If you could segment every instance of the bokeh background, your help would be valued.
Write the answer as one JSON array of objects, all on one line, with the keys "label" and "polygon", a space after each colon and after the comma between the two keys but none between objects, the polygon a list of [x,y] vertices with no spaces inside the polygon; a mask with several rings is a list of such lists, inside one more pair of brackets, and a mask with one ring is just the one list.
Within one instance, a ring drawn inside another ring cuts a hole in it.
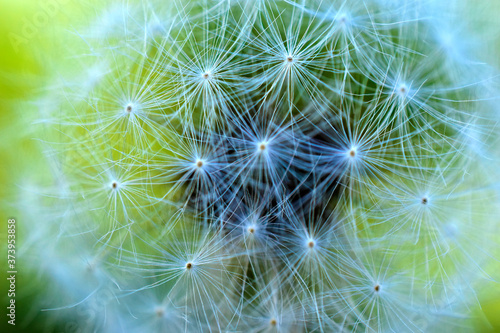
[{"label": "bokeh background", "polygon": [[[16,327],[8,326],[5,314],[1,315],[0,332],[44,332],[43,312],[32,305],[38,289],[44,287],[32,274],[19,249],[27,232],[23,227],[24,212],[20,211],[16,203],[19,199],[19,187],[29,184],[42,184],[50,180],[48,166],[42,152],[40,143],[30,133],[30,128],[36,120],[37,113],[35,100],[38,95],[42,94],[50,74],[48,66],[44,66],[44,60],[48,56],[56,60],[62,47],[54,28],[75,29],[75,23],[87,19],[84,15],[92,15],[92,9],[96,11],[107,1],[41,0],[0,0],[0,200],[1,222],[0,239],[2,246],[0,265],[2,276],[6,275],[6,247],[7,219],[16,218],[18,227],[17,232],[18,257],[17,262]],[[470,29],[476,37],[472,44],[480,46],[477,57],[500,70],[500,0],[483,0],[476,2],[464,0],[468,15],[462,19],[464,23],[460,29]],[[477,316],[476,332],[500,332],[500,287],[493,290],[486,290],[478,296],[482,306],[473,311]],[[8,305],[6,277],[0,280],[0,302],[2,310]]]}]

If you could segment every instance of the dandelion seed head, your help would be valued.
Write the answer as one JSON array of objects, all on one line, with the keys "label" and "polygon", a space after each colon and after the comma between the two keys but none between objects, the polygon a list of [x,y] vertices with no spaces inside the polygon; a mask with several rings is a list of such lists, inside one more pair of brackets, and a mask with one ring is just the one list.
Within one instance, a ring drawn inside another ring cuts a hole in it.
[{"label": "dandelion seed head", "polygon": [[[57,239],[69,239],[60,233],[92,235],[90,244],[105,244],[91,260],[76,263],[81,282],[66,267],[58,277],[72,288],[78,283],[111,281],[116,285],[129,284],[109,268],[115,265],[127,272],[133,267],[152,284],[140,286],[135,280],[129,287],[152,293],[140,306],[129,303],[146,316],[138,331],[315,331],[419,331],[414,319],[427,306],[440,315],[440,301],[456,316],[448,295],[441,301],[438,296],[458,285],[449,282],[465,279],[463,272],[478,271],[481,264],[473,252],[484,238],[474,221],[490,212],[470,201],[472,194],[482,206],[478,190],[461,181],[475,173],[475,157],[496,131],[472,104],[480,99],[475,91],[490,84],[484,80],[471,80],[471,70],[448,60],[448,54],[460,56],[466,44],[461,33],[444,31],[430,39],[432,14],[419,21],[408,18],[413,6],[387,11],[384,5],[395,0],[355,1],[242,1],[222,1],[213,6],[197,0],[193,6],[176,1],[148,2],[143,16],[121,5],[103,20],[91,37],[85,36],[85,53],[69,59],[81,59],[85,74],[72,79],[63,96],[50,104],[46,122],[59,120],[66,141],[60,152],[76,155],[80,146],[89,144],[88,155],[75,158],[75,176],[61,191],[72,203],[65,211],[48,211],[69,223],[51,228]],[[426,177],[434,169],[444,180],[453,169],[460,169],[460,181],[450,181],[454,190],[443,193],[428,187],[441,185]],[[437,275],[430,269],[448,266],[459,250],[467,253],[451,263],[458,269]],[[407,243],[410,226],[420,244]],[[473,150],[465,169],[460,159]],[[95,58],[109,59],[94,68]],[[424,292],[415,283],[432,285]],[[111,265],[100,264],[107,257],[114,259]],[[64,218],[76,209],[75,218]],[[449,218],[466,214],[464,220]],[[173,20],[165,20],[164,9]],[[250,327],[257,318],[259,327]],[[473,269],[464,266],[470,260]]]}]

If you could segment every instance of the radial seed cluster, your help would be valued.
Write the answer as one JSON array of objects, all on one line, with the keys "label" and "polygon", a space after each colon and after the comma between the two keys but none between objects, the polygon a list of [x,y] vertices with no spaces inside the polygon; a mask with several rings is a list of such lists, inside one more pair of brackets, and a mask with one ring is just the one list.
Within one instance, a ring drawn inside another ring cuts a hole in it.
[{"label": "radial seed cluster", "polygon": [[430,1],[338,0],[213,0],[137,1],[94,4],[71,29],[58,29],[65,46],[58,58],[46,61],[52,76],[37,106],[37,135],[52,170],[49,185],[27,191],[22,204],[31,209],[33,225],[25,246],[32,259],[33,276],[44,283],[46,292],[37,300],[48,326],[81,332],[435,332],[467,330],[486,281],[494,280],[498,254],[498,171],[497,167],[496,71],[478,59],[478,51],[468,47],[467,34],[455,35],[455,28],[466,13],[461,1],[447,2],[446,10]]}]

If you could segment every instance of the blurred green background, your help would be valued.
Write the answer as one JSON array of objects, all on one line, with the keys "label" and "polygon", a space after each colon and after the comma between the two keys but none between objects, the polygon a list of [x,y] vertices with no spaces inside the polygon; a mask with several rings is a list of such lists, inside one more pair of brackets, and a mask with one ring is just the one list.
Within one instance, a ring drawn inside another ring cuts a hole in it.
[{"label": "blurred green background", "polygon": [[[27,231],[23,227],[23,212],[16,206],[20,183],[39,183],[47,180],[47,165],[38,142],[29,133],[33,120],[37,113],[36,106],[32,102],[41,92],[48,76],[41,50],[51,51],[59,48],[57,38],[51,38],[51,31],[55,24],[64,24],[70,22],[71,16],[78,14],[78,2],[65,0],[0,0],[0,203],[1,221],[0,239],[2,251],[0,262],[2,278],[0,284],[1,293],[0,299],[2,311],[0,326],[0,332],[44,332],[43,314],[31,307],[36,296],[36,290],[33,286],[34,275],[26,274],[29,270],[27,264],[19,254],[19,250]],[[15,218],[17,226],[16,239],[17,250],[16,261],[17,270],[16,289],[16,327],[7,324],[6,307],[9,301],[7,295],[8,287],[6,278],[7,264],[7,222],[8,218]]]},{"label": "blurred green background", "polygon": [[[0,196],[0,207],[2,224],[0,235],[2,250],[0,261],[2,276],[6,276],[6,247],[7,219],[16,218],[18,226],[17,245],[21,245],[26,230],[22,229],[23,213],[16,206],[19,184],[29,182],[43,182],[47,173],[47,166],[38,142],[29,135],[29,129],[36,114],[36,105],[25,102],[33,101],[47,83],[48,69],[44,64],[43,55],[44,51],[52,57],[58,57],[60,40],[53,33],[53,27],[60,24],[66,27],[71,27],[73,22],[79,21],[83,12],[80,7],[85,5],[87,9],[93,5],[90,1],[83,3],[72,0],[0,0]],[[500,22],[498,18],[500,13],[500,0],[482,0],[480,9],[471,1],[465,5],[471,6],[470,16],[464,18],[475,29],[474,33],[481,40],[475,41],[484,45],[483,60],[488,62],[496,68],[500,68]],[[17,261],[17,325],[15,329],[6,324],[7,319],[4,313],[1,317],[0,332],[41,332],[43,323],[37,311],[30,311],[32,300],[36,292],[30,285],[32,277],[22,273],[28,271],[26,264],[21,256]],[[496,290],[485,290],[479,297],[483,306],[475,311],[479,318],[485,317],[491,323],[490,327],[483,321],[478,321],[477,332],[500,332],[500,295],[498,287]],[[1,295],[0,299],[3,310],[7,305],[7,282],[5,277],[0,281]],[[31,319],[27,325],[23,326],[28,313]]]}]

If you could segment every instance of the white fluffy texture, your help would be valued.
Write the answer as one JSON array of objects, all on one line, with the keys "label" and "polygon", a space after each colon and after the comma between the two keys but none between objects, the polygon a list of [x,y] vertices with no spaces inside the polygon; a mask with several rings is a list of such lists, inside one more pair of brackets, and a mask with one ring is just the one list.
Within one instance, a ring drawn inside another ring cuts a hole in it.
[{"label": "white fluffy texture", "polygon": [[498,254],[499,160],[495,105],[498,92],[495,72],[477,57],[477,34],[465,22],[457,27],[460,18],[469,15],[461,1],[447,2],[447,11],[437,1],[337,0],[175,1],[115,2],[97,9],[94,16],[65,37],[69,44],[64,59],[53,64],[53,76],[45,97],[38,102],[35,123],[53,173],[53,185],[39,189],[21,183],[21,205],[32,220],[24,250],[35,273],[40,274],[54,296],[41,303],[48,325],[57,325],[66,313],[81,331],[174,332],[428,332],[469,328],[472,312],[487,285],[498,278]]}]

